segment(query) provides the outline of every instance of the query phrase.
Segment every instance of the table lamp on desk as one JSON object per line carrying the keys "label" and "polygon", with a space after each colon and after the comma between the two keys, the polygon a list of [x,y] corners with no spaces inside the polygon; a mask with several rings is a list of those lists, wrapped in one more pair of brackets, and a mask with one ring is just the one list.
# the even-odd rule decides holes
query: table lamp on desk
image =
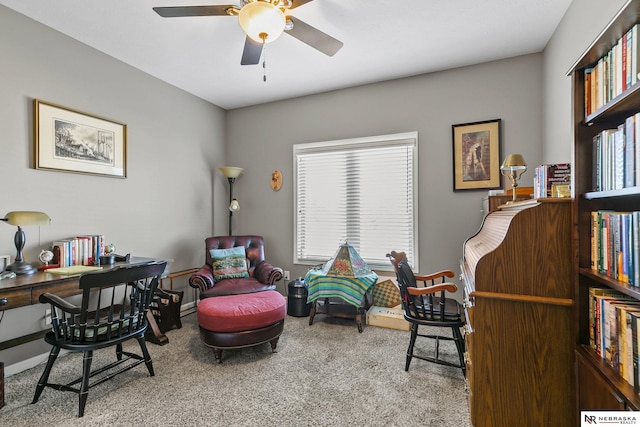
{"label": "table lamp on desk", "polygon": [[0,221],[4,221],[11,225],[18,226],[15,236],[14,241],[17,253],[14,263],[7,266],[5,270],[13,272],[17,275],[27,275],[35,273],[38,270],[23,260],[23,251],[26,241],[25,233],[22,229],[23,226],[34,225],[48,225],[51,220],[48,215],[42,212],[26,211],[14,211],[6,214],[4,218],[0,218]]}
{"label": "table lamp on desk", "polygon": [[518,181],[523,173],[527,171],[527,166],[522,155],[520,154],[509,154],[504,160],[500,168],[502,174],[510,180],[512,184],[512,190],[513,194],[512,201],[506,203],[515,203],[517,199],[517,193]]}

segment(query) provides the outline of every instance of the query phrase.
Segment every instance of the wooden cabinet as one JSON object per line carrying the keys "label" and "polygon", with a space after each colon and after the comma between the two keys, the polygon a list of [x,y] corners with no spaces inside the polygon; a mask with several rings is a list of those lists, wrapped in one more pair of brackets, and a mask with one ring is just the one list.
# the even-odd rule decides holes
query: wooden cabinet
{"label": "wooden cabinet", "polygon": [[[483,199],[483,212],[485,215],[494,211],[498,209],[502,205],[506,204],[512,201],[512,195],[496,195],[494,196],[488,196]],[[518,194],[516,200],[519,201],[524,200],[531,199],[531,195],[522,195]]]}
{"label": "wooden cabinet", "polygon": [[[482,199],[482,211],[484,215],[492,212],[498,209],[502,205],[512,202],[513,198],[511,191],[504,194],[494,195],[490,195]],[[533,195],[533,187],[518,187],[516,193],[516,201],[527,200],[531,199]]]}
{"label": "wooden cabinet", "polygon": [[[597,184],[597,176],[601,166],[597,166],[593,139],[604,130],[617,128],[625,123],[626,119],[640,112],[640,82],[634,83],[602,105],[585,107],[594,86],[585,82],[590,80],[585,71],[595,66],[640,19],[640,0],[630,0],[576,63],[572,68],[574,145],[572,220],[574,224],[573,232],[574,290],[576,301],[574,324],[577,374],[577,419],[581,410],[630,409],[640,408],[640,398],[631,385],[597,354],[590,344],[589,287],[603,287],[618,291],[635,299],[640,299],[640,288],[608,274],[602,274],[592,268],[591,213],[601,210],[624,211],[640,211],[640,181],[632,185],[626,182],[624,188],[602,191]],[[640,138],[636,134],[634,143],[639,144]]]}
{"label": "wooden cabinet", "polygon": [[464,283],[467,324],[465,333],[467,374],[471,420],[474,427],[573,425],[575,409],[572,325],[573,289],[571,279],[571,199],[549,199],[523,201],[503,206],[486,216],[480,229],[476,234],[465,241],[461,267]]}
{"label": "wooden cabinet", "polygon": [[595,359],[595,355],[577,353],[577,376],[578,382],[582,388],[591,391],[588,393],[579,393],[578,407],[582,410],[626,410],[626,405],[624,400],[619,394],[614,386],[609,385],[605,377],[600,374],[597,368],[594,369],[594,365],[601,363]]}

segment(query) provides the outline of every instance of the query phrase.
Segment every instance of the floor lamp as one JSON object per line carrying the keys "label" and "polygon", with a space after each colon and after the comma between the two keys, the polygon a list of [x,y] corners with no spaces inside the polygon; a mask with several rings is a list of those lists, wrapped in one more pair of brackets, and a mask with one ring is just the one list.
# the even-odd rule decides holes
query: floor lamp
{"label": "floor lamp", "polygon": [[232,234],[232,221],[233,213],[239,210],[240,208],[239,202],[233,196],[233,185],[236,179],[242,172],[244,168],[228,166],[219,167],[219,169],[227,179],[230,187],[229,194],[229,231],[228,235],[231,236]]}

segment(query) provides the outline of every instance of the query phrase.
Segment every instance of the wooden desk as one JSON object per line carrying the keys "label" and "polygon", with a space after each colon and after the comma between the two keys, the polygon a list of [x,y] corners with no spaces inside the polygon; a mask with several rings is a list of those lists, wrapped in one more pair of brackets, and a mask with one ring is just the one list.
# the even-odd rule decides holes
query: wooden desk
{"label": "wooden desk", "polygon": [[[82,293],[79,287],[79,275],[70,276],[47,273],[46,270],[32,275],[22,275],[12,279],[6,279],[0,280],[0,311],[36,304],[40,304],[39,295],[49,292],[64,298]],[[149,341],[161,345],[168,343],[168,339],[159,329],[153,316],[148,312],[149,326]],[[49,330],[46,330],[0,343],[0,350],[13,347],[42,337]],[[120,262],[109,265],[102,265],[103,271],[124,265],[135,265],[158,260],[149,258],[137,257],[131,257],[129,263]]]}
{"label": "wooden desk", "polygon": [[474,427],[509,426],[575,425],[575,403],[574,348],[572,338],[572,312],[573,306],[571,227],[571,199],[542,198],[519,202],[504,206],[485,217],[482,227],[475,235],[466,240],[463,246],[464,256],[461,266],[464,287],[466,326],[465,331],[468,397],[471,420]]}

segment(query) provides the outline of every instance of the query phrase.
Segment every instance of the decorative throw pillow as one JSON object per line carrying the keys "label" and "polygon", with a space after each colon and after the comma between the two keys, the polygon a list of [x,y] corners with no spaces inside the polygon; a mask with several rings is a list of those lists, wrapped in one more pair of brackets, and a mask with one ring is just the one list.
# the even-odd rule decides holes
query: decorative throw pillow
{"label": "decorative throw pillow", "polygon": [[214,281],[217,282],[224,279],[235,278],[248,278],[249,276],[247,269],[245,247],[243,246],[236,247],[225,249],[211,249],[210,251]]}
{"label": "decorative throw pillow", "polygon": [[373,288],[372,292],[373,296],[373,303],[375,306],[386,307],[394,307],[402,303],[400,292],[398,286],[392,281],[387,279],[385,281],[376,283]]}

